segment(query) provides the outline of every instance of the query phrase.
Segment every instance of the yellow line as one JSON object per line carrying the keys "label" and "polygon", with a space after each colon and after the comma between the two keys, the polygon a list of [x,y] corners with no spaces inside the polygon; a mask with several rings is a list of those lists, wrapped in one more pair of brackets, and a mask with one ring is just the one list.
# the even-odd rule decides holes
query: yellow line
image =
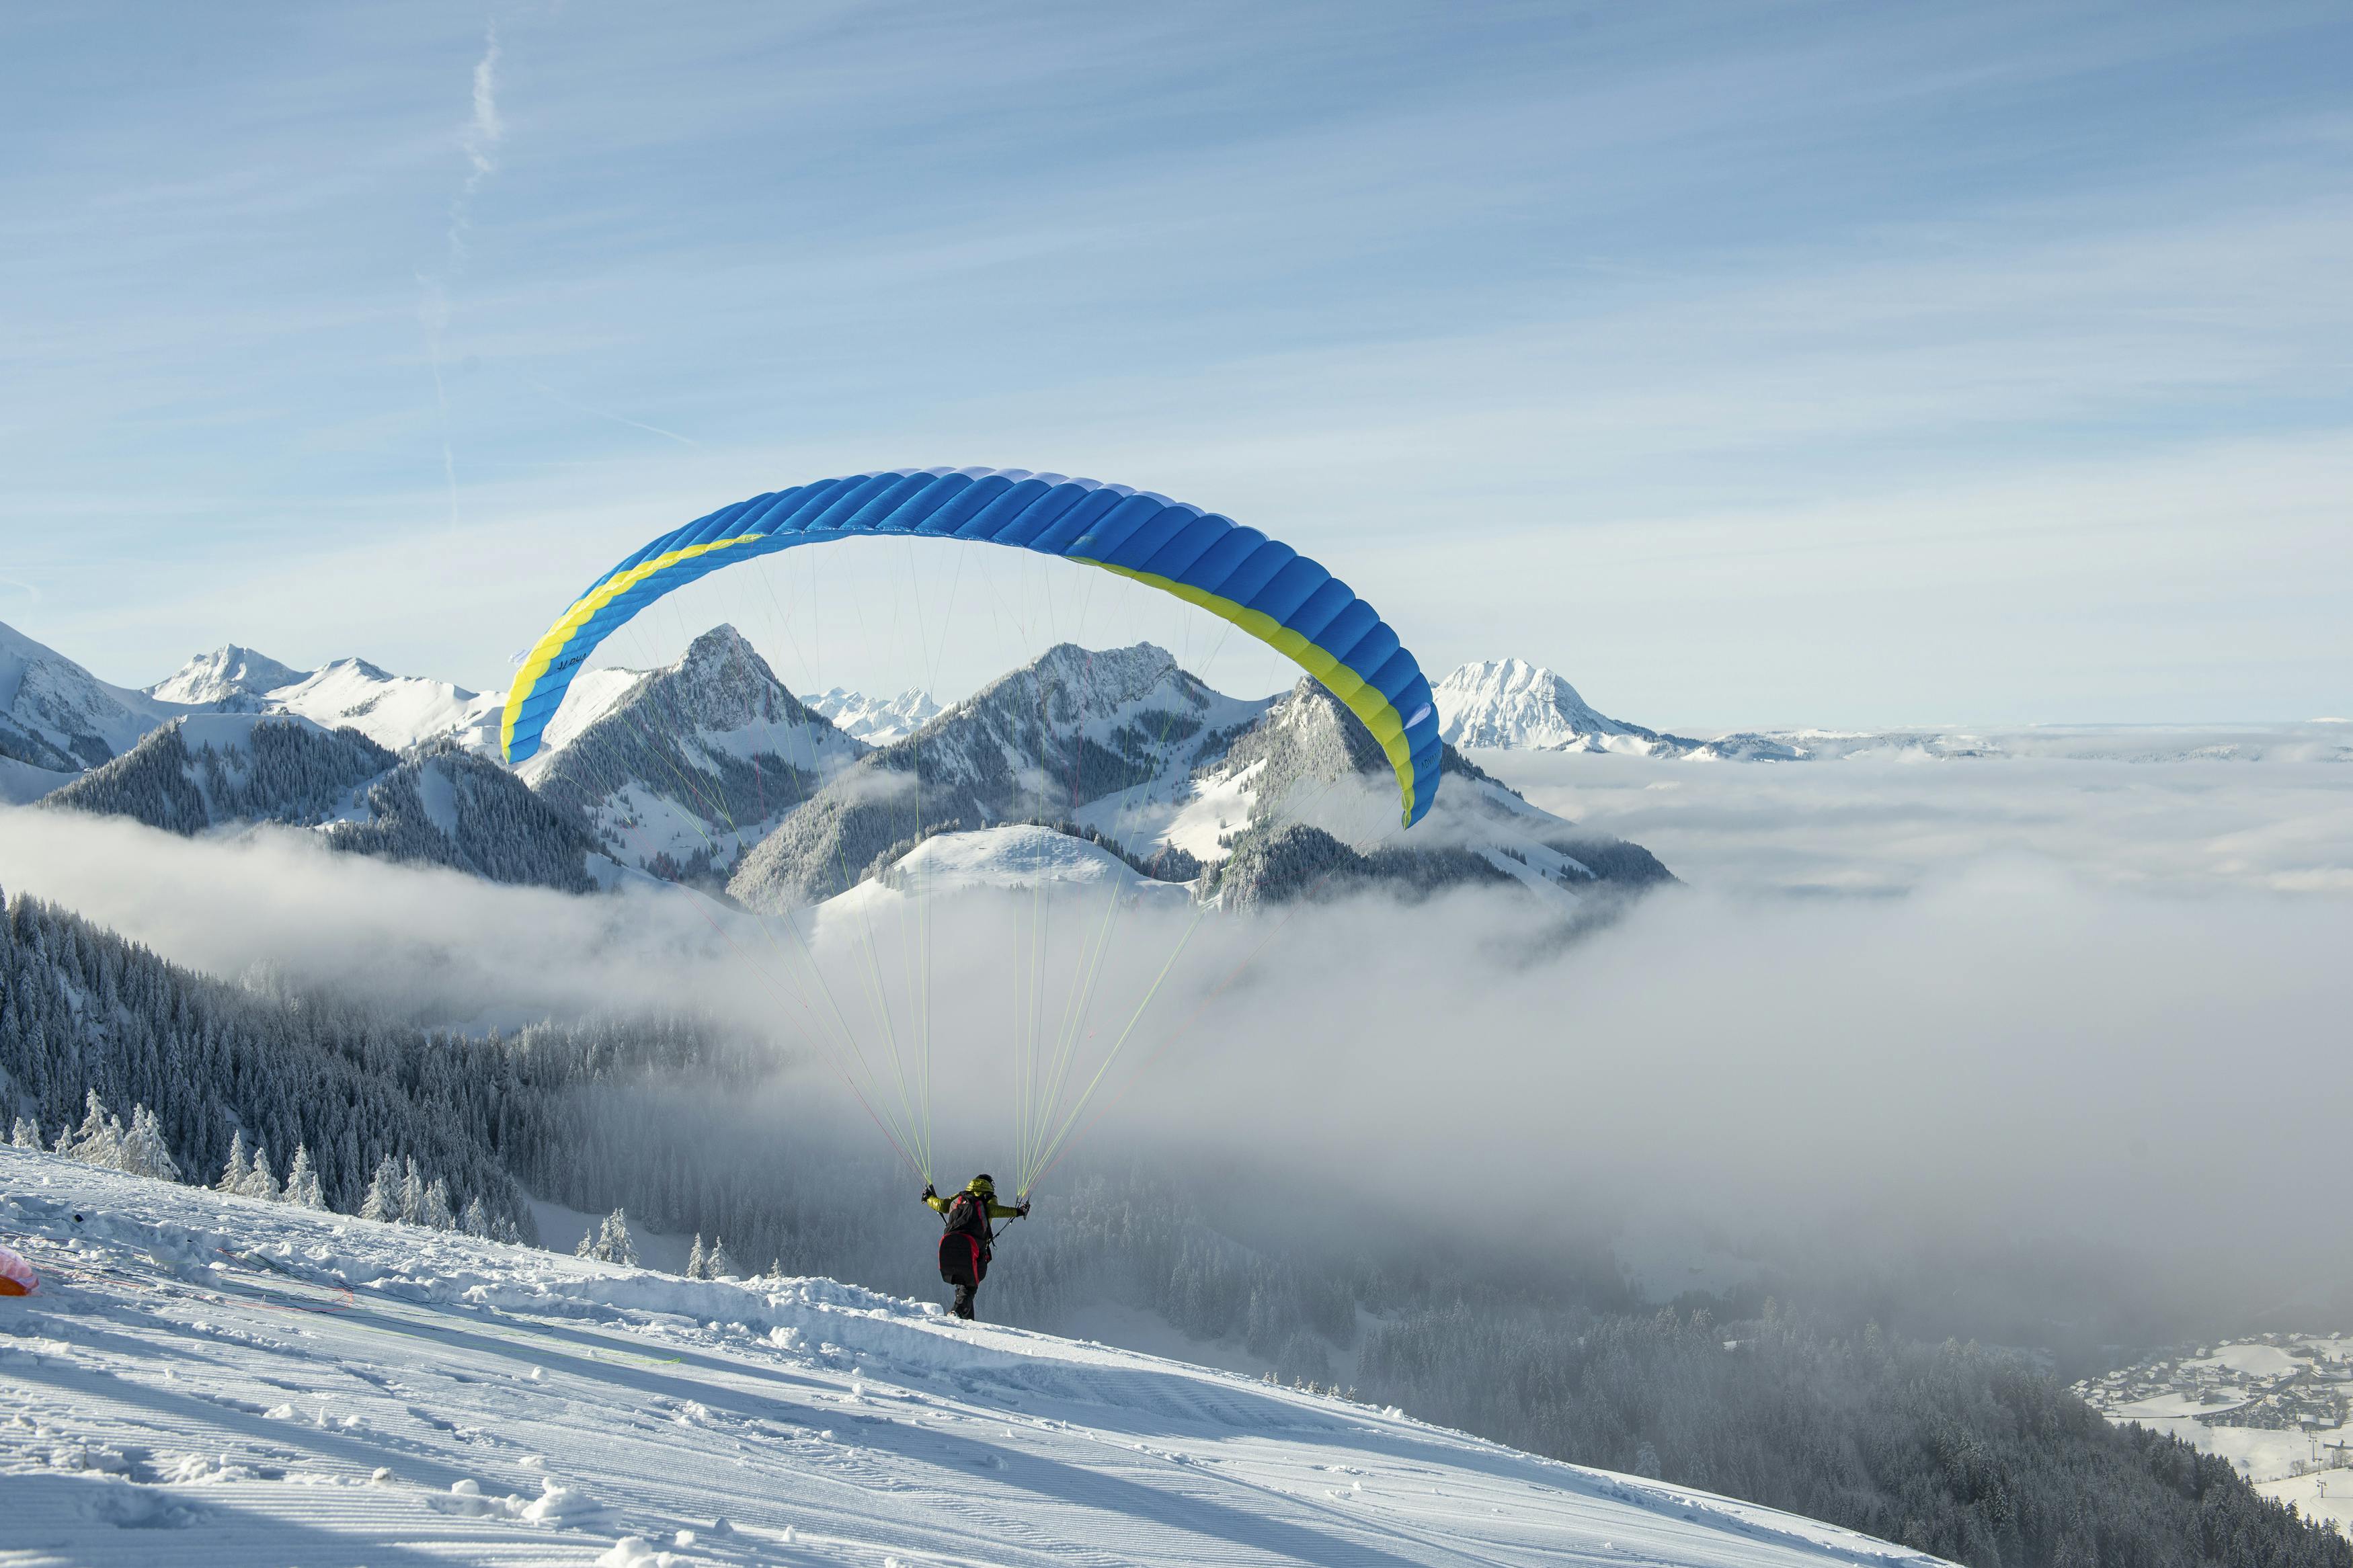
{"label": "yellow line", "polygon": [[1398,778],[1405,822],[1411,823],[1416,797],[1410,744],[1406,740],[1402,717],[1389,700],[1324,648],[1264,614],[1226,598],[1164,576],[1076,555],[1063,558],[1095,566],[1163,590],[1230,622],[1280,651],[1305,668],[1358,716],[1388,755]]}
{"label": "yellow line", "polygon": [[770,537],[760,533],[728,538],[670,552],[606,579],[574,603],[558,621],[535,643],[510,691],[501,719],[501,752],[511,759],[513,734],[522,706],[577,631],[602,608],[643,581],[686,561],[704,554]]}

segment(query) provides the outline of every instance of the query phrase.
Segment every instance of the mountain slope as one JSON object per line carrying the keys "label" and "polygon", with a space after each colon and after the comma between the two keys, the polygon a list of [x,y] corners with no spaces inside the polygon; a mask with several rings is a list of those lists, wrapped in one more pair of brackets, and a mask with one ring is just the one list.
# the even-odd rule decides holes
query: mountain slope
{"label": "mountain slope", "polygon": [[970,830],[1009,822],[1062,822],[1113,795],[1138,797],[1179,791],[1202,760],[1220,755],[1231,735],[1256,720],[1267,705],[1217,694],[1152,644],[1095,652],[1063,643],[932,721],[918,734],[872,752],[828,784],[745,856],[728,887],[732,895],[753,908],[774,910],[816,902],[851,887],[883,859],[950,824]]}
{"label": "mountain slope", "polygon": [[744,847],[757,841],[867,749],[792,697],[752,645],[731,626],[721,626],[697,637],[677,665],[596,688],[586,696],[602,710],[522,764],[518,773],[537,793],[586,820],[609,854],[625,864],[672,878],[727,873]]}
{"label": "mountain slope", "polygon": [[1740,1568],[1933,1561],[1843,1531],[1679,1488],[1542,1460],[1370,1407],[1135,1354],[987,1325],[951,1327],[936,1309],[817,1279],[702,1282],[176,1186],[0,1149],[0,1221],[46,1276],[40,1295],[0,1304],[15,1335],[1,1341],[0,1393],[19,1418],[0,1431],[12,1549],[74,1564],[494,1562],[508,1564],[992,1563],[1003,1568],[1067,1568],[1071,1563],[1526,1565],[1569,1560]]}
{"label": "mountain slope", "polygon": [[1192,781],[1192,797],[1160,820],[1153,836],[1129,838],[1131,853],[1178,847],[1219,868],[1217,886],[1230,908],[1381,886],[1419,894],[1466,883],[1519,884],[1552,901],[1574,906],[1581,894],[1606,888],[1630,890],[1673,879],[1648,851],[1605,834],[1593,833],[1535,806],[1447,747],[1437,801],[1428,816],[1409,831],[1399,830],[1397,786],[1391,764],[1359,719],[1313,678],[1305,678]]}
{"label": "mountain slope", "polygon": [[94,767],[130,749],[147,732],[185,710],[141,692],[103,683],[75,662],[5,625],[0,625],[0,798],[17,802],[36,798],[86,768]]}
{"label": "mountain slope", "polygon": [[465,749],[454,736],[412,748],[399,764],[368,787],[358,811],[326,829],[334,848],[400,862],[444,866],[506,884],[541,886],[571,892],[590,892],[611,868],[576,815],[535,795],[508,770]]}
{"label": "mountain slope", "polygon": [[123,816],[183,836],[248,826],[262,822],[320,827],[334,848],[398,861],[450,867],[501,882],[587,892],[615,870],[578,819],[557,804],[541,799],[505,768],[467,751],[453,735],[395,754],[352,728],[329,731],[305,720],[279,713],[195,713],[153,731],[129,752],[48,794],[43,806]]}
{"label": "mountain slope", "polygon": [[44,798],[44,805],[131,818],[168,831],[189,835],[232,824],[264,821],[311,826],[354,810],[358,787],[395,766],[394,754],[353,730],[328,731],[302,719],[239,713],[205,713],[176,721],[149,733],[130,751],[66,784]]}

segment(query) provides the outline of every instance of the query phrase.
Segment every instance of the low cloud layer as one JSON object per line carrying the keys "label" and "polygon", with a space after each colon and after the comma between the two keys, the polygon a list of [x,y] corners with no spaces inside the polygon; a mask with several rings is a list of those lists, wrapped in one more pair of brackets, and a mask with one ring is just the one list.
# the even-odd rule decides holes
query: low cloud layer
{"label": "low cloud layer", "polygon": [[2193,892],[2230,889],[2353,895],[2353,726],[2327,724],[2252,731],[2122,730],[1990,736],[1988,742],[2021,754],[1936,760],[1901,752],[1797,764],[1670,763],[1608,754],[1479,753],[1479,761],[1545,808],[1642,843],[1693,885],[1727,893],[1897,893],[1926,887],[1973,868],[2010,861],[2045,866],[2115,889]]}
{"label": "low cloud layer", "polygon": [[[1377,1193],[1425,1220],[1543,1252],[1618,1229],[1625,1254],[1659,1237],[1695,1237],[1738,1266],[1840,1274],[1850,1287],[1987,1293],[1989,1312],[2021,1296],[2023,1271],[2066,1277],[2046,1301],[2086,1293],[2164,1323],[2325,1317],[2352,1302],[2353,1255],[2325,1220],[2343,1176],[2353,903],[2327,872],[2347,863],[2349,774],[2327,765],[2137,764],[2082,774],[2011,762],[1747,768],[1549,757],[1514,768],[1532,796],[1650,843],[1686,880],[1572,942],[1532,941],[1527,901],[1467,893],[1408,908],[1372,901],[1246,921],[1161,909],[1122,917],[1078,1046],[1082,1082],[1144,995],[1154,994],[1075,1164],[1143,1147],[1183,1152],[1208,1182],[1293,1180],[1283,1202],[1314,1222],[1301,1192]],[[0,884],[63,902],[186,963],[232,976],[259,966],[444,1017],[512,1021],[539,1013],[696,1005],[822,1058],[816,1007],[839,1003],[855,1035],[880,1037],[870,1004],[927,966],[943,1155],[1010,1167],[1015,1041],[1042,1005],[1050,1038],[1098,920],[1085,899],[1053,904],[1042,988],[1018,960],[1040,907],[1004,894],[962,898],[910,924],[885,900],[872,933],[837,925],[819,940],[833,1001],[798,985],[791,949],[675,893],[579,900],[325,854],[294,833],[192,843],[120,824],[24,810],[0,814]]]}

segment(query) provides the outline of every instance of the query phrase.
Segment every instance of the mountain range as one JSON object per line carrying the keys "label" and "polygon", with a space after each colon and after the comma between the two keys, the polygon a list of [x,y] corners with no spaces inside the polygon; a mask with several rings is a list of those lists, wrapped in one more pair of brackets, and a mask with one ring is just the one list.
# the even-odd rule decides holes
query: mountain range
{"label": "mountain range", "polygon": [[[1276,699],[1236,699],[1215,691],[1153,645],[1096,651],[1061,644],[944,711],[918,691],[880,702],[839,688],[809,703],[787,691],[749,641],[724,625],[698,637],[676,664],[652,671],[598,670],[583,677],[542,752],[512,773],[491,758],[501,699],[345,659],[306,673],[235,644],[198,657],[142,693],[106,686],[53,651],[27,643],[19,663],[35,673],[16,724],[36,789],[57,807],[118,815],[186,835],[268,822],[317,829],[337,848],[461,868],[494,879],[578,890],[630,872],[703,884],[758,910],[802,907],[844,893],[939,836],[1034,824],[1081,837],[1148,880],[1187,884],[1237,909],[1379,884],[1421,892],[1462,883],[1517,884],[1559,903],[1591,885],[1642,886],[1668,876],[1651,856],[1537,809],[1450,749],[1439,805],[1409,840],[1398,837],[1396,781],[1387,759],[1356,718],[1311,679]],[[966,881],[1017,883],[1060,861],[1023,837],[997,835],[946,855]],[[895,737],[875,745],[842,730],[820,707],[871,734]],[[88,758],[79,772],[44,764]]]}

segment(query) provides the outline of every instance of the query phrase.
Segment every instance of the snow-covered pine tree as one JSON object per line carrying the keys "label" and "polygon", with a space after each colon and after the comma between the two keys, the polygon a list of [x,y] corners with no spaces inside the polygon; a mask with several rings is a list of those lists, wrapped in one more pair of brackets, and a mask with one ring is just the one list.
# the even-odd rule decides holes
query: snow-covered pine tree
{"label": "snow-covered pine tree", "polygon": [[698,1230],[694,1237],[685,1270],[685,1278],[691,1279],[707,1279],[705,1258],[702,1236]]}
{"label": "snow-covered pine tree", "polygon": [[490,1220],[479,1196],[470,1197],[459,1221],[459,1230],[470,1237],[488,1238],[491,1234]]}
{"label": "snow-covered pine tree", "polygon": [[171,1154],[157,1116],[143,1104],[134,1106],[132,1126],[119,1152],[119,1167],[129,1173],[175,1183],[181,1180],[181,1172]]}
{"label": "snow-covered pine tree", "polygon": [[423,1223],[426,1185],[414,1156],[406,1159],[399,1187],[399,1218],[402,1223],[414,1226]]}
{"label": "snow-covered pine tree", "polygon": [[443,1231],[454,1230],[458,1225],[451,1207],[449,1194],[445,1181],[437,1175],[427,1185],[421,1202],[418,1223],[427,1228]]}
{"label": "snow-covered pine tree", "polygon": [[95,1089],[87,1091],[85,1117],[79,1128],[61,1137],[58,1152],[79,1162],[111,1168],[119,1167],[121,1131],[119,1118],[110,1121],[106,1110]]}
{"label": "snow-covered pine tree", "polygon": [[291,1205],[312,1210],[323,1210],[325,1206],[319,1178],[311,1161],[307,1143],[298,1143],[297,1152],[289,1172],[284,1193],[285,1201]]}
{"label": "snow-covered pine tree", "polygon": [[575,1247],[575,1257],[580,1258],[595,1258],[598,1233],[595,1228],[585,1229],[581,1238]]}
{"label": "snow-covered pine tree", "polygon": [[43,1147],[38,1124],[28,1118],[20,1115],[16,1118],[12,1127],[10,1139],[11,1146],[22,1150],[40,1151]]}
{"label": "snow-covered pine tree", "polygon": [[597,1237],[593,1255],[599,1260],[635,1267],[640,1260],[623,1210],[616,1208],[603,1222]]}
{"label": "snow-covered pine tree", "polygon": [[358,1217],[379,1222],[397,1222],[399,1218],[400,1167],[396,1157],[387,1154],[376,1168],[362,1204]]}
{"label": "snow-covered pine tree", "polygon": [[265,1148],[257,1143],[248,1173],[236,1189],[244,1195],[271,1201],[281,1201],[282,1193],[268,1157]]}
{"label": "snow-covered pine tree", "polygon": [[231,1150],[221,1176],[215,1184],[215,1190],[225,1193],[238,1193],[250,1173],[248,1157],[242,1129],[238,1128],[234,1133]]}
{"label": "snow-covered pine tree", "polygon": [[714,1235],[712,1247],[706,1258],[703,1278],[716,1279],[733,1279],[740,1277],[740,1270],[724,1247],[723,1239]]}

